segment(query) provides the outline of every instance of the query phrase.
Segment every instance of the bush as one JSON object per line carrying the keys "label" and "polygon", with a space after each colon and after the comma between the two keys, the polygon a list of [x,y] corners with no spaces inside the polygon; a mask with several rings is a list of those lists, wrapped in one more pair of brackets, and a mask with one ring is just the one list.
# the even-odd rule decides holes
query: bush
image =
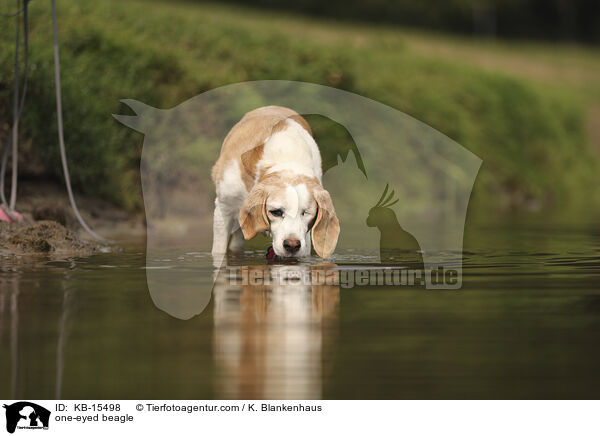
{"label": "bush", "polygon": [[[476,188],[483,202],[497,203],[489,194],[505,196],[505,203],[515,205],[532,200],[545,204],[590,198],[598,159],[591,153],[583,125],[585,104],[567,93],[551,92],[534,83],[487,72],[452,61],[431,60],[394,43],[352,47],[342,42],[334,42],[283,30],[276,30],[267,25],[273,16],[250,15],[221,8],[184,4],[125,2],[114,0],[83,4],[74,0],[59,1],[59,18],[65,135],[73,186],[83,193],[99,195],[132,210],[141,209],[139,163],[142,136],[117,123],[110,114],[126,112],[119,99],[132,98],[160,108],[172,106],[207,90],[233,82],[263,79],[298,80],[339,87],[375,99],[413,115],[461,143],[485,160]],[[57,142],[52,51],[52,33],[48,3],[31,2],[31,70],[21,135],[55,178],[62,178]],[[0,115],[3,119],[0,138],[4,142],[9,131],[12,82],[13,24],[0,29]],[[301,29],[305,21],[295,23]]]}

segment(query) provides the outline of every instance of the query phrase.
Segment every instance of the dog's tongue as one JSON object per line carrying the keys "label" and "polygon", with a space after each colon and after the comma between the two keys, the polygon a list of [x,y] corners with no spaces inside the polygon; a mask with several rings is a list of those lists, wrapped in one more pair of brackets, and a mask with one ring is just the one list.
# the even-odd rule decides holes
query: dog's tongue
{"label": "dog's tongue", "polygon": [[272,260],[276,258],[276,255],[272,246],[270,246],[267,250],[266,257],[268,260]]}

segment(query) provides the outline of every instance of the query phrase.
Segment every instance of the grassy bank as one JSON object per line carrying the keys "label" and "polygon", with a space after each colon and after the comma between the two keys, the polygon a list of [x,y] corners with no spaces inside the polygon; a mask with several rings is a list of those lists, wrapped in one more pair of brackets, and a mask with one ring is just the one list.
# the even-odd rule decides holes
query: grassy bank
{"label": "grassy bank", "polygon": [[[345,25],[215,5],[107,0],[95,3],[59,0],[59,14],[66,138],[74,186],[82,193],[99,195],[132,210],[141,208],[139,169],[141,136],[117,123],[109,114],[125,112],[118,100],[131,97],[157,107],[168,108],[214,87],[241,81],[264,79],[298,80],[339,87],[375,99],[412,115],[439,130],[480,156],[484,161],[475,189],[475,208],[535,207],[549,210],[597,202],[597,176],[600,154],[594,147],[588,116],[600,97],[600,54],[584,48],[483,42],[414,33],[389,28]],[[51,18],[48,3],[31,2],[31,73],[21,135],[25,148],[22,158],[25,169],[61,178],[57,144],[52,67]],[[0,138],[4,141],[9,131],[14,41],[12,20],[0,28]]]}

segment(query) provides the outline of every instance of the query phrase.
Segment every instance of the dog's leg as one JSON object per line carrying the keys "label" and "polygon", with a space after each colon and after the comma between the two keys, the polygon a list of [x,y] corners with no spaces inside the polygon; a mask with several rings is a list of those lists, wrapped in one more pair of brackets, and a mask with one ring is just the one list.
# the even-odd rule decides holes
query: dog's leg
{"label": "dog's leg", "polygon": [[241,252],[243,249],[245,240],[244,239],[243,234],[241,228],[239,228],[233,232],[231,238],[229,245],[230,250],[233,252]]}
{"label": "dog's leg", "polygon": [[226,255],[229,236],[233,226],[233,219],[229,216],[223,214],[222,209],[217,198],[215,202],[215,206],[213,224],[213,236],[212,255]]}
{"label": "dog's leg", "polygon": [[226,256],[228,243],[230,234],[233,227],[234,221],[232,217],[223,212],[223,208],[217,199],[215,202],[215,206],[213,224],[213,244],[212,249],[213,265],[215,269],[215,279],[219,272],[220,269],[227,266],[227,261]]}

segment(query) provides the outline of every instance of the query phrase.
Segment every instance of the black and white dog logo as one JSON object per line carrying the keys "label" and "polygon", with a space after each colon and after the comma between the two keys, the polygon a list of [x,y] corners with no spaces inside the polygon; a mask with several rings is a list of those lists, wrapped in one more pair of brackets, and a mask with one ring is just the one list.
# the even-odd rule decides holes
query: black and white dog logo
{"label": "black and white dog logo", "polygon": [[9,433],[14,433],[16,429],[48,429],[50,415],[50,411],[34,403],[23,401],[14,403],[11,405],[2,405],[6,410],[6,428]]}

